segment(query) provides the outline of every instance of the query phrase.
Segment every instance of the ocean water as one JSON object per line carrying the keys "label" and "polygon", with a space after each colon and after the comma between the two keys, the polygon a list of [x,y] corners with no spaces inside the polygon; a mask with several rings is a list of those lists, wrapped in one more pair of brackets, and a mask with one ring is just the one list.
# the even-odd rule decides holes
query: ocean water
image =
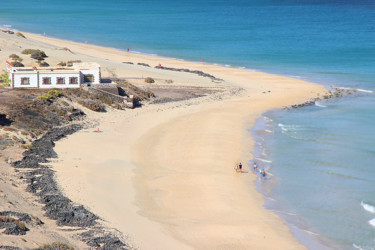
{"label": "ocean water", "polygon": [[[196,61],[242,67],[304,79],[328,85],[334,85],[365,90],[354,96],[319,103],[315,106],[289,111],[273,111],[264,115],[270,118],[265,121],[268,132],[259,132],[256,153],[260,167],[266,168],[269,174],[265,180],[258,180],[260,190],[268,197],[266,206],[280,213],[292,228],[299,228],[311,235],[316,235],[328,246],[343,249],[375,249],[375,165],[375,97],[375,35],[375,0],[216,0],[198,1],[146,0],[142,1],[128,0],[69,0],[61,1],[33,0],[2,1],[0,8],[0,24],[7,24],[17,29],[80,42],[84,42],[140,52]],[[307,242],[310,248],[320,248]]]}
{"label": "ocean water", "polygon": [[365,93],[358,96],[320,102],[316,105],[300,109],[284,111],[279,110],[266,113],[261,120],[265,125],[267,133],[263,127],[255,131],[258,147],[255,153],[259,168],[265,168],[270,174],[265,180],[258,178],[257,182],[260,190],[266,197],[266,206],[281,215],[292,227],[296,227],[308,236],[321,238],[326,246],[342,249],[375,249],[375,243],[375,139],[375,114],[374,110],[375,100],[373,94]]}

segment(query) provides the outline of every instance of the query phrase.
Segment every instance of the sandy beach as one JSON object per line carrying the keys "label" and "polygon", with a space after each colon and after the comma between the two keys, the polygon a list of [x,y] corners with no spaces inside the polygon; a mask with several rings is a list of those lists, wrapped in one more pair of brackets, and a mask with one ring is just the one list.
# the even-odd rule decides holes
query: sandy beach
{"label": "sandy beach", "polygon": [[[327,90],[320,85],[282,76],[173,59],[130,53],[103,47],[60,40],[28,33],[24,33],[27,39],[17,38],[11,41],[21,50],[31,46],[42,49],[49,55],[48,61],[52,66],[63,60],[93,61],[101,65],[103,77],[115,76],[145,87],[144,78],[149,76],[156,79],[156,85],[164,86],[167,80],[173,80],[172,86],[186,86],[220,88],[221,92],[203,97],[180,101],[157,104],[146,104],[137,109],[122,111],[110,109],[105,113],[96,113],[83,108],[92,127],[80,131],[56,143],[55,150],[59,157],[53,164],[58,182],[64,193],[75,202],[83,205],[103,219],[106,226],[116,229],[134,245],[143,249],[305,249],[292,235],[289,229],[277,215],[263,208],[263,196],[255,190],[254,181],[256,177],[246,165],[252,161],[253,139],[248,131],[260,115],[269,110],[302,103],[325,94]],[[224,80],[218,82],[194,74],[156,69],[159,64],[166,67],[185,68],[199,70]],[[238,161],[244,164],[243,173],[236,173],[233,168]],[[100,128],[104,133],[93,133],[94,128]],[[136,63],[146,63],[152,67],[141,66]],[[0,61],[6,61],[6,51]],[[2,39],[6,40],[8,35],[2,35]],[[122,62],[133,62],[132,66]]]}

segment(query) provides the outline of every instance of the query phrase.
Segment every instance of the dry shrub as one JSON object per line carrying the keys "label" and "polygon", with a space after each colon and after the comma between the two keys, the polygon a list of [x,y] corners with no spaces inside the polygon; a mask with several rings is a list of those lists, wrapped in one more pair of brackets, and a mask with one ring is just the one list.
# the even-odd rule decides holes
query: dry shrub
{"label": "dry shrub", "polygon": [[145,82],[148,83],[153,83],[156,81],[152,78],[150,77],[146,77],[148,78],[145,78]]}
{"label": "dry shrub", "polygon": [[73,66],[74,63],[79,63],[83,61],[79,60],[71,60],[69,61],[68,61],[66,65],[70,67]]}
{"label": "dry shrub", "polygon": [[41,249],[50,249],[67,250],[73,250],[75,249],[71,246],[65,243],[61,242],[54,242],[50,244],[44,244],[38,248]]}
{"label": "dry shrub", "polygon": [[26,38],[24,34],[20,32],[17,32],[16,35],[23,38]]}
{"label": "dry shrub", "polygon": [[0,222],[11,222],[15,223],[18,227],[25,231],[27,230],[27,229],[24,223],[18,220],[8,216],[0,216]]}

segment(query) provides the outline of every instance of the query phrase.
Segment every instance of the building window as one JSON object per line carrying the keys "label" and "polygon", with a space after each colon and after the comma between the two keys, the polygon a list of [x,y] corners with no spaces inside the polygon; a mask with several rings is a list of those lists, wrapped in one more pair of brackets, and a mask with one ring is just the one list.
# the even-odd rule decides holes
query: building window
{"label": "building window", "polygon": [[21,78],[21,85],[30,85],[30,78],[28,77],[25,77]]}
{"label": "building window", "polygon": [[69,77],[69,84],[78,84],[78,77]]}
{"label": "building window", "polygon": [[57,81],[56,79],[57,84],[61,85],[65,84],[65,78],[63,77],[57,77]]}
{"label": "building window", "polygon": [[90,74],[85,74],[84,77],[84,81],[85,83],[90,82],[94,82],[94,75]]}
{"label": "building window", "polygon": [[43,77],[42,80],[42,84],[45,85],[51,85],[51,77]]}

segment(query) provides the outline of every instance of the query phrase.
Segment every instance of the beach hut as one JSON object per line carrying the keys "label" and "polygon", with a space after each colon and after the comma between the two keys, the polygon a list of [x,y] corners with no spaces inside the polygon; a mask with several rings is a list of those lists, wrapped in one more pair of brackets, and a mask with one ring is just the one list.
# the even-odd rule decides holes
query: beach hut
{"label": "beach hut", "polygon": [[11,81],[10,85],[13,88],[78,88],[82,86],[89,86],[92,84],[101,84],[101,78],[100,65],[96,63],[74,63],[72,67],[16,67],[11,63],[7,61],[6,64],[7,71]]}

